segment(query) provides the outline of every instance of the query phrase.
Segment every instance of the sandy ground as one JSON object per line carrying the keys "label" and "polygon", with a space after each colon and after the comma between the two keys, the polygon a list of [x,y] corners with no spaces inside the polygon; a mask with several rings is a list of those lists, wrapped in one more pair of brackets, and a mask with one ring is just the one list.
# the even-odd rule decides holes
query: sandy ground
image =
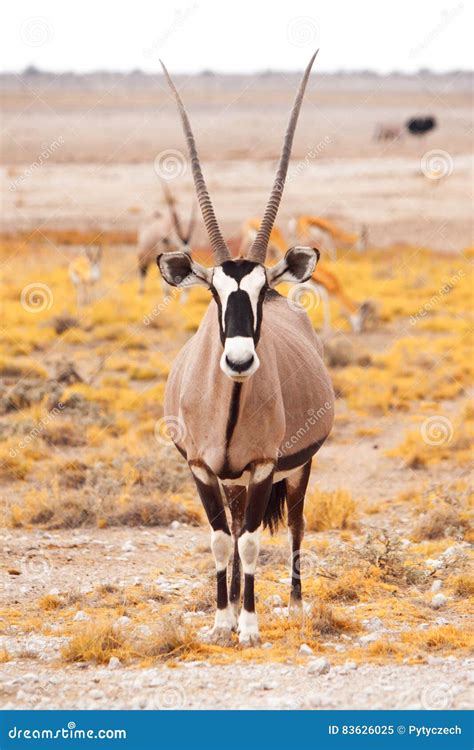
{"label": "sandy ground", "polygon": [[[48,633],[17,634],[15,626],[9,626],[2,637],[2,645],[11,652],[11,660],[2,666],[0,673],[0,705],[3,709],[20,708],[126,708],[149,709],[213,708],[226,709],[264,708],[271,709],[468,709],[472,703],[472,691],[474,658],[429,656],[426,664],[406,665],[402,664],[378,665],[344,659],[344,645],[338,647],[340,659],[336,665],[320,654],[301,656],[283,663],[251,663],[237,659],[230,664],[209,665],[203,660],[183,662],[172,670],[166,664],[140,669],[125,666],[99,667],[88,664],[60,665],[58,658],[67,638]],[[170,586],[182,589],[183,599],[196,583],[195,568],[204,554],[209,557],[207,531],[182,527],[178,529],[146,530],[142,529],[53,531],[49,532],[2,532],[2,559],[24,572],[12,581],[3,575],[0,601],[16,601],[20,609],[26,599],[35,599],[49,592],[79,590],[87,592],[102,582],[124,586],[148,579],[160,569],[159,581],[164,591]],[[193,565],[176,579],[174,548],[193,550]],[[101,561],[99,578],[97,568],[98,555]],[[360,642],[361,653],[367,647]]]}
{"label": "sandy ground", "polygon": [[[382,246],[397,241],[451,250],[470,244],[469,201],[472,164],[469,79],[466,75],[437,77],[427,75],[411,78],[327,77],[314,75],[298,125],[289,177],[278,221],[285,232],[293,215],[307,213],[330,217],[349,230],[357,231],[363,223],[368,226],[370,242]],[[13,78],[6,76],[0,79],[3,109],[0,162],[4,168],[3,228],[9,231],[37,227],[138,229],[162,200],[157,171],[171,169],[169,182],[185,212],[191,209],[192,183],[177,115],[160,78],[136,82],[88,78],[75,80],[39,77]],[[217,213],[227,234],[237,234],[245,218],[261,214],[269,191],[297,79],[293,76],[269,76],[178,79],[189,108]],[[413,113],[435,113],[440,127],[424,138],[405,136],[394,142],[376,143],[372,136],[377,122],[403,124]],[[422,171],[425,164],[440,170],[443,178],[432,181]]]}
{"label": "sandy ground", "polygon": [[[42,596],[73,591],[88,591],[102,583],[123,587],[150,580],[177,597],[177,607],[186,611],[187,597],[197,587],[208,588],[212,567],[207,530],[182,525],[177,528],[86,529],[56,530],[0,529],[0,604],[8,609],[8,618],[0,615],[1,645],[11,656],[0,668],[0,708],[79,708],[469,708],[473,659],[429,656],[426,663],[375,664],[364,658],[364,642],[352,635],[346,647],[361,649],[358,663],[345,658],[343,638],[323,665],[319,653],[289,659],[287,663],[254,663],[236,658],[229,664],[209,664],[200,661],[140,668],[119,665],[115,668],[63,663],[59,658],[65,639],[34,604]],[[312,82],[297,134],[293,162],[279,220],[284,231],[295,213],[312,213],[333,218],[348,230],[368,225],[370,242],[377,246],[405,243],[455,251],[471,243],[470,191],[470,97],[466,77],[397,79],[323,78]],[[1,77],[3,111],[0,165],[4,182],[2,232],[13,233],[35,228],[136,230],[162,201],[155,158],[169,149],[184,150],[176,114],[158,79],[131,85],[121,80],[20,79]],[[258,214],[268,195],[296,78],[276,77],[182,80],[217,211],[227,234],[236,235],[244,218]],[[338,423],[335,434],[318,457],[310,485],[330,491],[341,487],[375,504],[420,486],[420,476],[386,457],[385,451],[400,443],[408,427],[403,415],[390,420],[362,419],[358,426],[381,427],[377,437],[355,437],[355,424]],[[400,124],[416,112],[433,112],[439,118],[440,128],[423,140],[408,138],[382,145],[371,140],[376,122],[387,121]],[[371,352],[386,352],[397,338],[416,333],[406,320],[360,337],[344,334],[353,344]],[[413,524],[413,512],[405,502],[369,516],[373,527],[386,526],[403,538]],[[178,174],[170,183],[184,212],[192,205],[192,186],[187,162],[178,157]],[[421,171],[424,154],[440,149],[445,178],[431,181]],[[465,616],[454,610],[427,613],[432,623],[466,626]],[[44,620],[44,628],[26,629],[20,618],[15,625],[14,609]],[[447,480],[450,466],[440,475],[427,469],[424,480]],[[191,554],[177,571],[175,548]],[[324,531],[318,537],[337,547],[339,536]],[[458,412],[461,400],[443,403],[441,408]],[[128,247],[130,274],[135,275],[133,248]],[[286,536],[282,531],[277,540],[278,549],[285,550]],[[207,611],[199,625],[211,625],[212,613]],[[61,354],[74,356],[66,346]],[[50,153],[54,140],[60,145]]]}

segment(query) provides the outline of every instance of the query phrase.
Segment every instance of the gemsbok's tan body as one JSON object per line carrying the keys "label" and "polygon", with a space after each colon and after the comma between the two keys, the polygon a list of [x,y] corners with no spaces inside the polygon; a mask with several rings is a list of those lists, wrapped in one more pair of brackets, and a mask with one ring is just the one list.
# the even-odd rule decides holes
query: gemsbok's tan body
{"label": "gemsbok's tan body", "polygon": [[[286,508],[292,548],[290,605],[295,609],[301,606],[300,548],[304,530],[303,504],[313,456],[326,440],[333,422],[334,398],[330,380],[322,359],[322,347],[304,310],[292,304],[273,290],[280,282],[299,283],[311,278],[320,254],[310,247],[292,247],[278,264],[266,268],[265,259],[288,168],[294,132],[306,85],[314,59],[313,55],[300,84],[287,130],[274,184],[260,227],[245,257],[233,259],[219,227],[201,169],[193,134],[184,105],[164,66],[165,76],[177,102],[186,138],[197,195],[216,264],[211,268],[202,267],[186,252],[166,253],[157,258],[160,271],[168,283],[182,288],[198,284],[209,289],[214,297],[195,335],[189,340],[173,364],[166,388],[165,409],[177,448],[187,460],[211,528],[211,547],[216,565],[217,607],[212,638],[218,642],[229,642],[232,630],[238,628],[241,644],[257,644],[259,635],[254,593],[254,579],[258,556],[260,530],[264,525],[274,531]],[[229,599],[227,573],[233,549],[233,563]],[[241,608],[241,567],[244,574],[243,600]],[[227,519],[225,501],[230,511],[231,525]]]}

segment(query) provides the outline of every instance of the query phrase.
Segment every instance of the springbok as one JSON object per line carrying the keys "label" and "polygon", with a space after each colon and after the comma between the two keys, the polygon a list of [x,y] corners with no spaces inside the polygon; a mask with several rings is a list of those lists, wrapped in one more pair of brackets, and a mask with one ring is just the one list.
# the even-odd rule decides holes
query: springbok
{"label": "springbok", "polygon": [[[210,268],[197,264],[187,252],[162,253],[157,260],[162,275],[169,284],[179,286],[202,285],[211,291],[213,297],[197,331],[182,349],[172,367],[166,387],[164,413],[174,443],[188,463],[211,527],[211,547],[215,561],[217,584],[217,608],[211,637],[218,642],[229,642],[231,632],[237,625],[241,644],[258,644],[259,634],[254,595],[254,579],[259,549],[259,535],[262,526],[274,531],[283,515],[286,502],[292,551],[291,606],[301,608],[300,548],[304,530],[303,504],[313,456],[324,443],[333,425],[334,393],[322,359],[322,346],[304,310],[294,306],[272,289],[281,282],[302,283],[312,275],[320,253],[309,247],[292,247],[278,264],[265,268],[267,246],[276,217],[287,172],[297,120],[315,54],[302,78],[290,117],[272,191],[258,233],[246,256],[233,259],[220,229],[206,185],[186,109],[163,63],[163,70],[178,107],[186,139],[196,192],[216,265]],[[227,581],[227,570],[233,547],[234,551],[229,600]],[[241,564],[244,572],[243,605],[237,620],[241,590]],[[224,498],[230,508],[232,536],[226,515]]]}
{"label": "springbok", "polygon": [[368,237],[368,231],[366,226],[362,224],[360,234],[346,232],[329,220],[322,217],[310,215],[300,215],[290,221],[289,227],[290,233],[298,238],[298,240],[303,242],[312,241],[317,242],[322,249],[326,250],[332,259],[336,260],[336,252],[337,244],[340,244],[355,248],[356,250],[361,251],[366,249]]}
{"label": "springbok", "polygon": [[[180,249],[190,252],[190,244],[195,225],[195,207],[193,206],[187,229],[184,231],[176,208],[174,199],[166,184],[162,183],[165,200],[169,210],[169,217],[162,216],[160,212],[156,212],[154,220],[138,232],[138,265],[140,281],[139,290],[143,295],[145,282],[149,267],[160,253],[173,252]],[[163,297],[169,293],[169,286],[162,278],[162,287]],[[184,302],[186,294],[182,293],[180,301]]]}
{"label": "springbok", "polygon": [[75,288],[76,294],[76,303],[78,308],[90,302],[92,297],[92,290],[101,277],[102,245],[98,245],[88,246],[83,248],[83,253],[72,260],[69,266],[69,276]]}
{"label": "springbok", "polygon": [[[307,288],[316,293],[323,303],[323,324],[325,330],[331,330],[330,296],[335,297],[339,302],[343,315],[348,319],[352,329],[356,334],[363,331],[367,320],[376,313],[372,303],[368,301],[359,304],[346,293],[337,275],[318,264],[310,279],[306,284]],[[268,247],[268,254],[269,260],[274,261],[284,255],[287,245],[283,233],[278,227],[274,226],[270,235]],[[241,248],[249,247],[254,239],[260,226],[260,219],[254,218],[246,221],[242,229]]]}

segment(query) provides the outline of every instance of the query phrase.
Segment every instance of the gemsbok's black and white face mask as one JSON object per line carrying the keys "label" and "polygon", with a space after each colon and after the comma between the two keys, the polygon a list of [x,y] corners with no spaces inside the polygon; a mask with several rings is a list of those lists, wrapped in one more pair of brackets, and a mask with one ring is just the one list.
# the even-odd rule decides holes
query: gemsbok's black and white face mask
{"label": "gemsbok's black and white face mask", "polygon": [[189,254],[181,252],[163,254],[158,257],[157,262],[162,275],[168,284],[181,288],[197,285],[204,286],[210,290],[218,306],[220,337],[224,349],[220,362],[221,369],[229,378],[241,383],[256,372],[260,363],[256,350],[259,339],[262,320],[264,298],[267,291],[281,283],[302,283],[310,278],[319,259],[319,253],[316,249],[307,247],[294,247],[289,250],[281,261],[271,268],[266,268],[263,264],[247,259],[228,260],[212,268],[207,268],[193,261]]}

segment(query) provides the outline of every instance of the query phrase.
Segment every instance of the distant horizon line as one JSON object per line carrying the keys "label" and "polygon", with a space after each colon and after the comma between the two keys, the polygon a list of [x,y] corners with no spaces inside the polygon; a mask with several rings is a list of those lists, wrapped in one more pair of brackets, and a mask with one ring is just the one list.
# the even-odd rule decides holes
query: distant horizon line
{"label": "distant horizon line", "polygon": [[[85,71],[79,71],[72,69],[65,69],[61,71],[57,71],[40,68],[33,64],[29,64],[21,70],[0,70],[0,76],[12,75],[17,76],[38,75],[62,76],[67,75],[81,77],[100,75],[113,75],[150,77],[154,76],[163,77],[162,70],[148,71],[138,68],[133,68],[126,70],[101,68]],[[384,72],[369,68],[326,70],[319,70],[319,74],[330,76],[351,76],[360,75],[378,77],[400,76],[409,77],[417,76],[421,74],[429,74],[435,76],[464,75],[472,75],[474,70],[461,68],[442,71],[438,71],[428,67],[422,67],[415,71],[407,71],[396,69]],[[301,71],[271,68],[252,71],[222,71],[204,68],[198,71],[191,72],[187,71],[173,73],[177,76],[192,76],[201,77],[224,76],[249,76],[254,75],[267,76],[283,74],[288,75],[299,75]]]}

